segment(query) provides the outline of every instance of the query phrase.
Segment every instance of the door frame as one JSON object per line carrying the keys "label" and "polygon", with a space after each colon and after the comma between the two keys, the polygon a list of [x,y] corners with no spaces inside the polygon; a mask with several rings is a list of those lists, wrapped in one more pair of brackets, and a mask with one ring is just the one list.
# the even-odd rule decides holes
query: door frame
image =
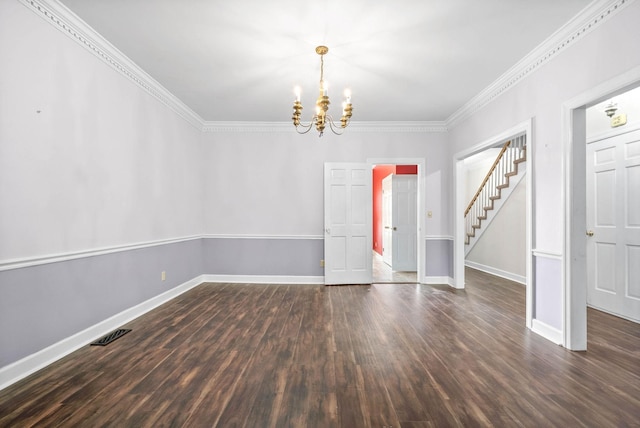
{"label": "door frame", "polygon": [[562,104],[562,141],[564,149],[563,198],[564,222],[562,268],[562,308],[563,312],[562,341],[563,346],[571,350],[579,351],[587,349],[587,322],[586,233],[586,108],[634,88],[640,85],[640,65],[585,92]]}
{"label": "door frame", "polygon": [[[424,258],[426,246],[426,189],[426,172],[425,167],[426,163],[425,158],[398,158],[391,157],[387,158],[368,158],[366,162],[369,168],[373,169],[374,166],[383,164],[392,165],[417,165],[417,180],[418,184],[417,195],[417,244],[417,268],[416,277],[418,282],[423,284],[427,283],[425,266],[426,262]],[[373,235],[373,229],[369,232]]]}
{"label": "door frame", "polygon": [[454,270],[453,287],[463,289],[465,285],[465,259],[464,242],[465,230],[464,211],[468,202],[464,199],[466,186],[464,159],[481,152],[517,134],[525,133],[527,141],[527,172],[525,177],[526,189],[526,272],[526,324],[527,328],[532,328],[533,302],[533,282],[532,273],[533,243],[532,245],[534,207],[532,201],[534,177],[535,172],[534,163],[535,146],[532,131],[533,119],[529,119],[468,149],[456,153],[453,158],[454,219]]}

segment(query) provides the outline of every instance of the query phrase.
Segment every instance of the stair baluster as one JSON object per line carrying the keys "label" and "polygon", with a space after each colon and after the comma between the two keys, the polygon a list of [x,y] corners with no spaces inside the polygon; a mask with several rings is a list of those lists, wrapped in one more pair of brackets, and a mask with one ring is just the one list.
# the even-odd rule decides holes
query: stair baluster
{"label": "stair baluster", "polygon": [[487,220],[487,212],[494,208],[494,201],[500,199],[501,195],[501,190],[509,186],[509,178],[518,174],[518,164],[526,161],[526,135],[521,135],[510,140],[505,143],[494,162],[465,211],[465,245],[470,244],[472,237],[475,237],[477,229],[481,228],[482,220]]}

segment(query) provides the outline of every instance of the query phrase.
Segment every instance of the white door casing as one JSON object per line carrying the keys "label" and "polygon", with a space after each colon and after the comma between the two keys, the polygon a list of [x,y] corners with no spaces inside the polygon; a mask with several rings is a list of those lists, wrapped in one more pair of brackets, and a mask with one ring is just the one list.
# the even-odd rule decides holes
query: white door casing
{"label": "white door casing", "polygon": [[369,284],[372,280],[372,171],[365,163],[325,163],[324,178],[324,236],[325,284]]}
{"label": "white door casing", "polygon": [[636,130],[593,142],[587,144],[587,212],[587,303],[593,307],[640,323],[640,130]]}

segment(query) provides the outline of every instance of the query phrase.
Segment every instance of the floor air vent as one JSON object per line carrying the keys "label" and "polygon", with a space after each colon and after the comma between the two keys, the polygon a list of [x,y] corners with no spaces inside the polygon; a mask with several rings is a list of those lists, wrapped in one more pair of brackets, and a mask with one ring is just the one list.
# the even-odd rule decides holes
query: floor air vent
{"label": "floor air vent", "polygon": [[100,339],[92,343],[91,342],[91,346],[105,346],[126,334],[132,330],[130,329],[119,329],[112,332]]}

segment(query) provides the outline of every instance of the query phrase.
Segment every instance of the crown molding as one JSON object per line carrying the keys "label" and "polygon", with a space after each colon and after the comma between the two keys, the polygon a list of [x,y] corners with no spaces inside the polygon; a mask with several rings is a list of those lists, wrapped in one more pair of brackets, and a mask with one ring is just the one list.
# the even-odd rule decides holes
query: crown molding
{"label": "crown molding", "polygon": [[19,0],[22,4],[76,42],[97,57],[121,74],[126,77],[181,117],[200,131],[204,122],[202,118],[132,61],[65,6],[56,0]]}
{"label": "crown molding", "polygon": [[483,90],[450,116],[446,121],[446,127],[450,129],[468,118],[537,70],[556,57],[568,47],[572,46],[611,17],[618,13],[635,0],[595,0],[585,8],[577,15],[538,46],[489,86]]}
{"label": "crown molding", "polygon": [[[447,125],[442,121],[403,121],[393,122],[351,122],[345,132],[354,133],[362,132],[367,133],[375,132],[380,133],[444,133],[448,131]],[[204,123],[203,132],[214,133],[227,133],[236,132],[249,133],[253,132],[260,133],[292,133],[296,131],[291,122],[227,122],[209,121]]]}
{"label": "crown molding", "polygon": [[[634,1],[635,0],[595,0],[571,20],[490,85],[455,112],[445,121],[383,122],[351,122],[348,132],[409,133],[446,133],[452,128],[478,111],[555,57],[567,48]],[[234,132],[251,132],[266,133],[291,131],[291,122],[233,122],[205,121],[197,114],[65,6],[56,0],[17,0],[45,20],[169,108],[201,132],[219,133]]]}

